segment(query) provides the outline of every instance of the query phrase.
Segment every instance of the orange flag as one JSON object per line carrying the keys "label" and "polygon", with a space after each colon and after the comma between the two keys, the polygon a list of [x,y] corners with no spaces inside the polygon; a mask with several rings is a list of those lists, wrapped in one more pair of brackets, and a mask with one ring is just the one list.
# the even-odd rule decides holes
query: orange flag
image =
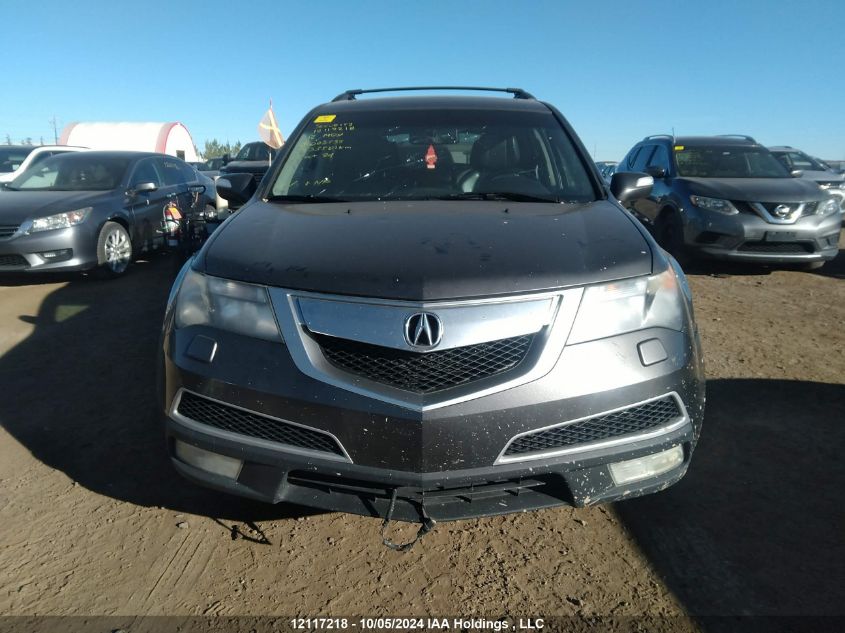
{"label": "orange flag", "polygon": [[272,99],[269,108],[262,118],[258,125],[258,130],[260,138],[269,146],[276,149],[280,148],[284,143],[284,141],[272,109]]}

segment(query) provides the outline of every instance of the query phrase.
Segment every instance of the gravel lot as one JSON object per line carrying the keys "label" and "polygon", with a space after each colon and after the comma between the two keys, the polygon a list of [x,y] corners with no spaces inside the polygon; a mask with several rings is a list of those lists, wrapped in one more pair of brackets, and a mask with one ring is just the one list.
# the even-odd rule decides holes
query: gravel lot
{"label": "gravel lot", "polygon": [[[165,256],[137,264],[125,280],[109,282],[79,278],[0,278],[0,614],[361,615],[500,615],[845,614],[845,514],[842,504],[845,475],[845,251],[819,272],[732,268],[695,271],[691,278],[709,374],[706,423],[690,472],[679,485],[656,495],[605,507],[549,510],[526,514],[442,524],[408,554],[397,554],[380,545],[377,520],[285,506],[273,507],[218,495],[182,481],[168,465],[153,404],[155,352],[162,313],[175,265]],[[410,536],[415,526],[398,525],[396,537]]]}

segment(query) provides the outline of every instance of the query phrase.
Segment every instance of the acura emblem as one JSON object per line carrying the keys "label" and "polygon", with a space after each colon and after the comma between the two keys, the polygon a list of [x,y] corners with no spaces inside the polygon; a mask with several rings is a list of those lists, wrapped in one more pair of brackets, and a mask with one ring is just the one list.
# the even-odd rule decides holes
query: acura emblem
{"label": "acura emblem", "polygon": [[443,332],[443,327],[439,317],[434,314],[422,312],[414,314],[406,319],[404,332],[406,341],[410,346],[422,348],[432,348],[436,346],[440,343]]}
{"label": "acura emblem", "polygon": [[780,218],[786,218],[790,214],[792,210],[790,206],[785,204],[781,204],[776,206],[774,210],[775,215]]}

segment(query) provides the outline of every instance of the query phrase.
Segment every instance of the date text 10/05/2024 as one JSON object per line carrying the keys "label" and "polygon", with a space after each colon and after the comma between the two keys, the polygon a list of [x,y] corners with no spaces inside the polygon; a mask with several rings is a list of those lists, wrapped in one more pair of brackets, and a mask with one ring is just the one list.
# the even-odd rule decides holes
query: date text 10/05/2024
{"label": "date text 10/05/2024", "polygon": [[496,620],[461,618],[395,618],[387,617],[350,619],[346,618],[312,617],[302,617],[289,620],[293,630],[339,630],[354,629],[383,631],[390,630],[459,630],[463,631],[474,630],[498,631],[511,630],[542,630],[545,624],[543,618],[520,618],[515,622],[506,619]]}

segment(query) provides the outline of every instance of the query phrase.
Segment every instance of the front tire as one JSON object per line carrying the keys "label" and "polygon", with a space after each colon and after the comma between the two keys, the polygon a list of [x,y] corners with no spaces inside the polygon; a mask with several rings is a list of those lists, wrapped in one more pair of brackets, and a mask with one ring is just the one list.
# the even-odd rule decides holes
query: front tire
{"label": "front tire", "polygon": [[671,209],[667,209],[661,214],[657,224],[657,240],[660,245],[674,257],[682,267],[686,266],[691,263],[692,257],[684,241],[684,231],[683,222],[678,212]]}
{"label": "front tire", "polygon": [[108,221],[104,225],[99,234],[97,248],[98,267],[104,276],[113,278],[121,276],[126,272],[132,260],[133,250],[131,239],[127,229],[122,225],[116,222]]}

